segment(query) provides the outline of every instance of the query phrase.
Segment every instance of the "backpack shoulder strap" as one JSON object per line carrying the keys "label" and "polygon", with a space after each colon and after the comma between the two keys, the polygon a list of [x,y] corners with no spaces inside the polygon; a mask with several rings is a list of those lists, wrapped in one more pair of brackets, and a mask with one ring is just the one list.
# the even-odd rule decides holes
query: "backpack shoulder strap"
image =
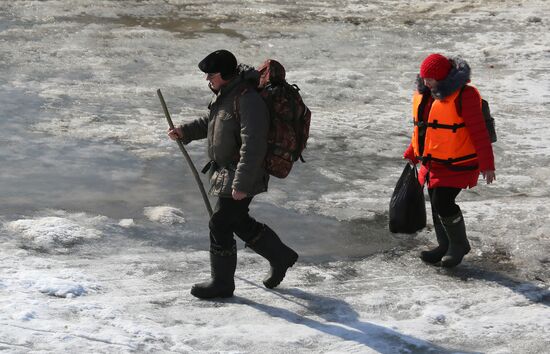
{"label": "backpack shoulder strap", "polygon": [[461,87],[460,91],[455,100],[455,103],[458,115],[462,117],[462,97],[463,93],[465,90],[472,91],[472,90],[479,95],[482,105],[484,100],[478,90],[475,86],[467,85],[465,85]]}
{"label": "backpack shoulder strap", "polygon": [[236,120],[240,123],[240,97],[244,95],[249,89],[249,87],[245,86],[241,88],[235,97],[234,102],[234,112]]}
{"label": "backpack shoulder strap", "polygon": [[455,101],[456,109],[459,116],[462,116],[462,96],[463,92],[467,86],[468,85],[463,85],[465,86],[462,86],[458,95]]}

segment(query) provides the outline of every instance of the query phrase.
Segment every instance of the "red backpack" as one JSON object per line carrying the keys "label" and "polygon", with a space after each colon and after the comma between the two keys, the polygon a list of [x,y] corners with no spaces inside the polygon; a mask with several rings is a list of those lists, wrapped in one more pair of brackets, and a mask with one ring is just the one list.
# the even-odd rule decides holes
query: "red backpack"
{"label": "red backpack", "polygon": [[[310,128],[311,112],[304,103],[300,95],[298,86],[289,84],[285,79],[285,69],[280,63],[269,58],[257,69],[260,73],[260,78],[257,90],[267,104],[270,116],[270,125],[268,135],[268,148],[265,160],[265,168],[269,174],[279,178],[284,178],[289,174],[294,162],[299,159],[304,162],[302,153],[306,146]],[[236,112],[238,112],[238,100],[236,100]]]}

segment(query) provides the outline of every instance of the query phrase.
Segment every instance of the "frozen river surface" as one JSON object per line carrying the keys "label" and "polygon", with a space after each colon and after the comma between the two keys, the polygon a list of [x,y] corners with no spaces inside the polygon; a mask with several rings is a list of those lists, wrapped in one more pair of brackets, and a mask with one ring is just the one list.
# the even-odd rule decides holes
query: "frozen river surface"
{"label": "frozen river surface", "polygon": [[[314,353],[545,353],[550,345],[550,7],[544,0],[456,1],[223,1],[31,1],[0,2],[0,267],[0,350],[17,353],[39,352]],[[191,284],[209,277],[207,219],[199,192],[177,146],[165,137],[166,124],[155,90],[161,88],[177,123],[202,115],[211,96],[197,64],[208,52],[228,48],[244,63],[256,65],[271,57],[285,64],[289,81],[298,84],[314,118],[304,164],[297,164],[289,179],[271,181],[269,193],[256,198],[251,213],[271,226],[302,255],[279,288],[267,291],[260,283],[268,264],[240,244],[235,297],[224,301],[201,302],[188,294]],[[461,193],[459,198],[473,248],[461,266],[451,271],[424,265],[415,255],[435,241],[432,224],[416,235],[393,235],[387,230],[389,198],[403,166],[401,156],[410,139],[410,101],[419,62],[431,52],[463,56],[473,68],[472,82],[489,101],[496,120],[499,141],[494,145],[498,181]],[[187,147],[199,169],[206,162],[205,143],[195,142]]]}

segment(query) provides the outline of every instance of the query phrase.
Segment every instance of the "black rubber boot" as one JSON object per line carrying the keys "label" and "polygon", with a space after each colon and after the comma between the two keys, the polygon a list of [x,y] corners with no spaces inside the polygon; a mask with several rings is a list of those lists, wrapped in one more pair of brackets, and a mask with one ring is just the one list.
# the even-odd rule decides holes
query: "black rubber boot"
{"label": "black rubber boot", "polygon": [[449,217],[441,217],[441,220],[449,238],[449,247],[444,257],[442,258],[441,263],[442,267],[450,268],[460,264],[464,256],[470,252],[471,248],[466,235],[465,225],[462,213],[459,211],[456,215]]}
{"label": "black rubber boot", "polygon": [[434,228],[436,235],[438,246],[428,251],[423,251],[420,253],[420,257],[423,261],[431,264],[435,264],[441,261],[443,257],[447,252],[449,245],[449,240],[446,233],[445,229],[441,223],[438,216],[435,217],[438,219],[434,219]]}
{"label": "black rubber boot", "polygon": [[210,254],[211,274],[211,280],[207,282],[196,284],[191,288],[191,294],[196,297],[201,299],[222,298],[232,297],[235,288],[234,279],[234,275],[236,268],[236,262],[237,258],[235,246],[234,249],[230,251],[218,251],[211,248]]}
{"label": "black rubber boot", "polygon": [[282,242],[275,232],[266,225],[264,226],[257,236],[246,245],[269,261],[271,268],[269,272],[263,281],[264,286],[271,289],[279,285],[285,277],[287,269],[294,265],[298,258],[298,254],[293,250],[284,244]]}

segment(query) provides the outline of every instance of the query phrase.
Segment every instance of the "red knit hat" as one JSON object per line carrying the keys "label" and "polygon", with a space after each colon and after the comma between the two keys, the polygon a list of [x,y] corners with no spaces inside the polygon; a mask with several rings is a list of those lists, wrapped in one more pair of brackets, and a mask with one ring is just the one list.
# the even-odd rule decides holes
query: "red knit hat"
{"label": "red knit hat", "polygon": [[449,60],[444,56],[440,54],[432,54],[425,58],[420,67],[420,78],[429,78],[434,79],[438,81],[443,80],[448,74],[451,69],[451,64]]}

